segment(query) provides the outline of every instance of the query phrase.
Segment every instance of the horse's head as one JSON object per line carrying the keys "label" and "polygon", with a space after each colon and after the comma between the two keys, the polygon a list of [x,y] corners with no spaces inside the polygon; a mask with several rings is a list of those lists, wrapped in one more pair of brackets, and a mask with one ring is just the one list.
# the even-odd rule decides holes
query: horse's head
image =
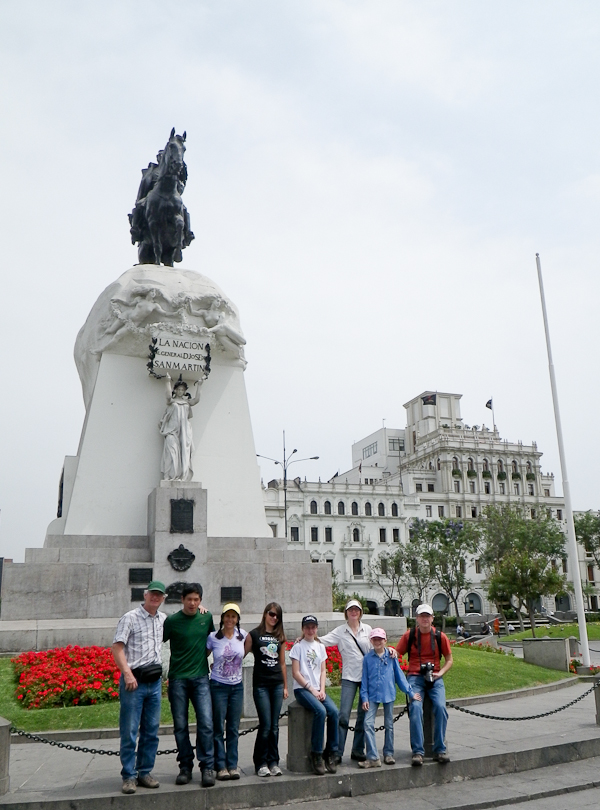
{"label": "horse's head", "polygon": [[186,132],[181,135],[175,135],[175,129],[173,128],[169,139],[162,154],[159,167],[161,175],[168,175],[177,176],[183,167],[184,161]]}

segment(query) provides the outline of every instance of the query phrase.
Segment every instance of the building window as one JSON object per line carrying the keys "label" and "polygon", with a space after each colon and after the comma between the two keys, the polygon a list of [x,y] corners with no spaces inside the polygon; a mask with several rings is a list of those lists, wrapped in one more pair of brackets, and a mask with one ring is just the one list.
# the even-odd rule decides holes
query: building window
{"label": "building window", "polygon": [[557,520],[562,521],[563,517],[563,510],[561,509],[557,509],[556,514]]}
{"label": "building window", "polygon": [[421,492],[423,491],[423,487],[422,483],[417,483],[416,486],[416,492]]}
{"label": "building window", "polygon": [[471,471],[475,470],[474,469],[474,463],[472,458],[470,456],[468,459],[467,465],[467,469]]}
{"label": "building window", "polygon": [[544,491],[544,497],[550,497],[550,490],[545,488]]}
{"label": "building window", "polygon": [[437,458],[437,470],[440,471],[441,469],[441,459],[439,458]]}
{"label": "building window", "polygon": [[486,457],[483,460],[483,471],[488,472],[489,470],[489,463]]}
{"label": "building window", "polygon": [[502,473],[503,471],[503,463],[501,459],[499,459],[497,463],[497,468],[499,473]]}
{"label": "building window", "polygon": [[392,437],[388,439],[388,445],[389,451],[394,452],[404,451],[405,448],[404,443],[404,439],[399,437]]}
{"label": "building window", "polygon": [[312,500],[310,504],[310,514],[317,514],[317,504],[315,500]]}
{"label": "building window", "polygon": [[380,528],[379,531],[379,542],[381,543],[385,543],[387,542],[386,533],[386,529],[384,528]]}
{"label": "building window", "polygon": [[353,542],[357,542],[356,543],[360,542],[360,532],[358,528],[354,528],[352,533],[353,537]]}
{"label": "building window", "polygon": [[532,466],[530,461],[529,460],[526,464],[526,469],[527,473],[532,473]]}
{"label": "building window", "polygon": [[460,481],[456,480],[454,482],[454,492],[456,493],[460,493]]}
{"label": "building window", "polygon": [[587,568],[587,574],[588,580],[590,584],[595,584],[594,567],[593,565],[588,565]]}
{"label": "building window", "polygon": [[567,569],[567,558],[565,557],[563,558],[562,559],[562,569],[565,574],[568,572]]}
{"label": "building window", "polygon": [[393,517],[398,517],[398,505],[395,503],[393,503],[391,507],[391,513]]}
{"label": "building window", "polygon": [[295,526],[292,526],[290,530],[291,534],[291,541],[298,542],[299,540],[299,527]]}
{"label": "building window", "polygon": [[312,527],[311,528],[311,542],[315,543],[318,542],[318,527],[314,526]]}
{"label": "building window", "polygon": [[278,536],[277,533],[278,529],[277,524],[273,523],[274,524],[269,524],[271,528],[273,536],[273,537],[277,537]]}
{"label": "building window", "polygon": [[363,459],[369,458],[377,453],[377,442],[374,442],[363,449]]}
{"label": "building window", "polygon": [[432,517],[432,506],[430,505],[426,505],[425,509],[426,513],[426,517]]}
{"label": "building window", "polygon": [[471,493],[475,493],[475,483],[474,481],[470,481],[469,484],[469,490]]}
{"label": "building window", "polygon": [[372,514],[372,507],[370,502],[366,502],[365,507],[365,515],[367,516],[371,516]]}
{"label": "building window", "polygon": [[475,572],[478,574],[482,573],[481,572],[481,561],[480,559],[476,559],[475,562]]}
{"label": "building window", "polygon": [[358,511],[358,505],[356,501],[353,501],[351,507],[351,511],[352,515],[356,515],[357,516],[359,512]]}
{"label": "building window", "polygon": [[528,484],[528,493],[530,496],[534,496],[534,485],[532,484]]}
{"label": "building window", "polygon": [[518,466],[516,461],[514,459],[512,462],[512,473],[518,473]]}
{"label": "building window", "polygon": [[381,501],[378,505],[378,515],[381,516],[385,516],[385,507],[383,503]]}
{"label": "building window", "polygon": [[461,574],[465,574],[466,572],[466,565],[465,560],[461,558],[459,563],[460,567],[460,570]]}
{"label": "building window", "polygon": [[490,482],[489,481],[485,481],[487,482],[484,482],[484,490],[485,494],[490,494],[491,492]]}
{"label": "building window", "polygon": [[456,516],[457,518],[461,518],[462,516],[462,506],[458,505],[456,507]]}
{"label": "building window", "polygon": [[434,484],[432,483],[428,483],[427,486],[427,491],[430,492],[434,492],[435,490]]}
{"label": "building window", "polygon": [[452,458],[452,468],[455,469],[459,469],[459,462],[457,457],[456,456]]}
{"label": "building window", "polygon": [[324,512],[327,516],[332,514],[331,502],[329,501],[325,501],[324,506]]}
{"label": "building window", "polygon": [[440,517],[444,517],[444,506],[442,505],[438,505],[438,516]]}
{"label": "building window", "polygon": [[388,570],[388,561],[385,557],[381,559],[380,565],[381,569],[381,573],[383,576],[387,576]]}
{"label": "building window", "polygon": [[352,563],[353,575],[355,577],[363,577],[363,563],[361,559],[353,559]]}
{"label": "building window", "polygon": [[471,516],[472,518],[476,518],[477,516],[477,507],[471,507]]}
{"label": "building window", "polygon": [[536,509],[534,508],[533,507],[530,511],[531,518],[534,519],[536,518]]}
{"label": "building window", "polygon": [[341,502],[338,502],[338,508],[337,506],[338,515],[344,515],[345,513],[345,506],[343,501],[339,501]]}
{"label": "building window", "polygon": [[333,542],[332,533],[332,528],[330,527],[326,527],[325,530],[325,542],[327,543],[331,543]]}
{"label": "building window", "polygon": [[393,531],[393,542],[395,543],[399,543],[400,538],[399,537],[399,530],[398,528],[394,528]]}
{"label": "building window", "polygon": [[505,494],[505,484],[503,483],[499,483],[499,493],[503,495]]}
{"label": "building window", "polygon": [[520,495],[520,486],[518,483],[514,483],[513,486],[515,495]]}

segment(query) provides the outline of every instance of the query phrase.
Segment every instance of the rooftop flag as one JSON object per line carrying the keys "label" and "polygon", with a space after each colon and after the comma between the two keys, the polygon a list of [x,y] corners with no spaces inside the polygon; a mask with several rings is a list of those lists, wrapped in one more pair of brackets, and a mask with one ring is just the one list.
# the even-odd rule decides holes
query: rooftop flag
{"label": "rooftop flag", "polygon": [[486,408],[493,409],[492,399],[490,398],[486,403]]}
{"label": "rooftop flag", "polygon": [[436,405],[436,394],[431,394],[422,397],[422,401],[423,405]]}

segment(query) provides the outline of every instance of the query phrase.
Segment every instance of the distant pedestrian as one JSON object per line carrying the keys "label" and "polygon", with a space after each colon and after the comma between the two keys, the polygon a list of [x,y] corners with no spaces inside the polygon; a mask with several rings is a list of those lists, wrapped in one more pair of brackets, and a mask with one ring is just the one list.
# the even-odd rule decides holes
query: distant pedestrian
{"label": "distant pedestrian", "polygon": [[243,707],[242,665],[245,654],[245,640],[248,633],[240,627],[240,609],[237,604],[229,603],[223,606],[219,630],[210,634],[207,640],[207,649],[213,653],[213,664],[210,679],[214,733],[215,766],[217,771],[216,778],[221,781],[239,779],[241,774],[238,764],[239,725]]}
{"label": "distant pedestrian", "polygon": [[421,696],[409,685],[397,659],[392,656],[386,645],[387,635],[383,628],[374,628],[369,635],[373,648],[364,658],[360,697],[362,707],[366,714],[364,727],[366,743],[366,760],[358,763],[360,768],[370,768],[381,767],[381,761],[378,754],[375,737],[375,718],[379,704],[383,704],[385,733],[383,751],[384,764],[395,765],[394,752],[393,709],[396,696],[396,685],[412,700],[421,701]]}
{"label": "distant pedestrian", "polygon": [[[302,618],[302,638],[291,650],[294,696],[299,704],[313,713],[310,756],[313,769],[317,775],[325,775],[325,770],[336,774],[336,753],[338,745],[338,711],[333,700],[325,693],[326,665],[327,654],[324,644],[316,638],[318,629],[318,619],[310,613]],[[327,725],[327,741],[324,749],[323,743],[326,723]]]}
{"label": "distant pedestrian", "polygon": [[246,653],[250,651],[254,654],[253,683],[253,696],[257,712],[259,725],[256,736],[253,757],[256,774],[261,777],[280,776],[278,741],[279,735],[279,717],[283,701],[288,698],[287,675],[285,661],[285,635],[283,625],[281,606],[275,602],[271,602],[265,607],[260,625],[249,632],[245,640]]}
{"label": "distant pedestrian", "polygon": [[159,740],[158,734],[161,709],[161,692],[163,624],[167,616],[159,610],[165,598],[166,590],[163,583],[156,580],[150,583],[144,593],[144,602],[139,607],[124,614],[119,621],[112,645],[112,653],[121,675],[119,685],[120,712],[119,716],[121,775],[123,780],[122,793],[133,794],[138,786],[149,788],[159,788],[159,782],[151,774],[155,761]]}

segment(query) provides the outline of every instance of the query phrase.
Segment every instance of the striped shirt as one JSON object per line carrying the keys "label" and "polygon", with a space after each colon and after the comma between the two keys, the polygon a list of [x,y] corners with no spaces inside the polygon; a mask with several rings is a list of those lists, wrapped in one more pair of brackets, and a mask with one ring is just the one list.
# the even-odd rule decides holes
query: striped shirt
{"label": "striped shirt", "polygon": [[161,663],[161,655],[163,631],[163,625],[166,618],[165,614],[159,611],[154,616],[147,612],[141,604],[139,607],[128,612],[122,616],[118,623],[114,638],[113,643],[123,642],[126,660],[131,669],[150,664]]}

